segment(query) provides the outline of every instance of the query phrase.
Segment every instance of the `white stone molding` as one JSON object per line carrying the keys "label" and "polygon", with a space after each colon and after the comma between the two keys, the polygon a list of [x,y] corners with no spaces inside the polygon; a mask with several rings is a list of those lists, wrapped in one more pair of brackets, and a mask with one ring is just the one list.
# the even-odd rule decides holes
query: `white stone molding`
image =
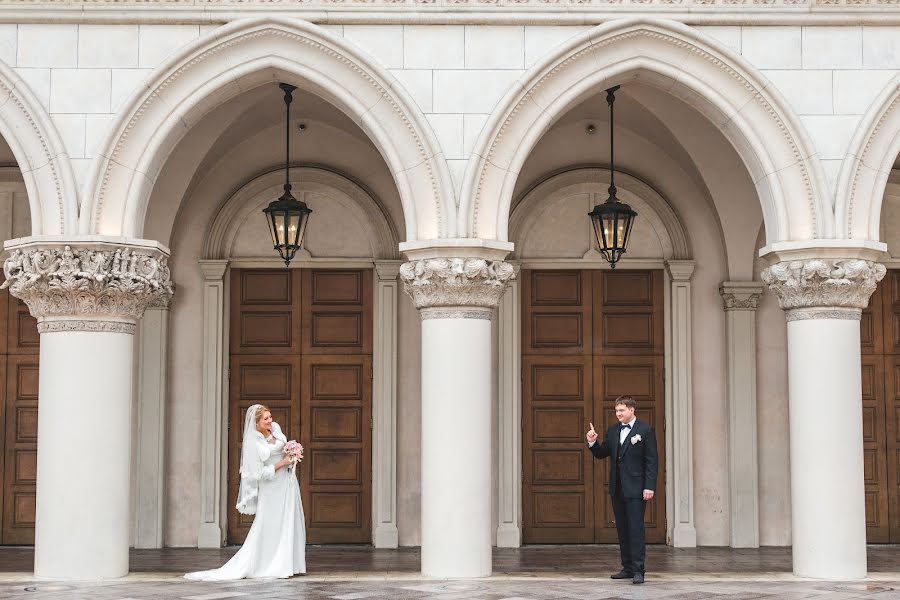
{"label": "white stone molding", "polygon": [[508,291],[501,299],[498,314],[499,361],[498,386],[499,405],[498,410],[498,507],[496,541],[497,547],[520,548],[522,541],[521,525],[522,513],[522,457],[521,453],[522,425],[521,386],[521,297],[519,281],[515,279],[508,282]]}
{"label": "white stone molding", "polygon": [[756,311],[764,286],[759,282],[723,282],[719,288],[725,308],[728,406],[728,431],[729,505],[731,548],[759,548],[759,491],[756,381]]}
{"label": "white stone molding", "polygon": [[23,300],[38,323],[38,330],[43,333],[54,331],[98,331],[134,333],[136,324],[148,306],[164,303],[175,291],[168,266],[168,249],[156,243],[144,240],[86,241],[32,237],[9,241],[5,248],[12,253],[4,262],[4,288],[8,287],[12,295]]}
{"label": "white stone molding", "polygon": [[[389,260],[399,258],[398,247],[398,234],[379,199],[349,177],[323,168],[296,165],[291,168],[293,194],[299,197],[308,192],[323,192],[339,201],[346,210],[358,213],[360,218],[370,225],[378,243],[372,249],[372,256],[378,259]],[[263,174],[251,180],[231,196],[219,209],[204,241],[203,257],[207,259],[233,259],[233,249],[237,236],[248,218],[258,218],[263,208],[274,198],[281,194],[284,181],[283,169]],[[302,250],[298,259],[305,257]]]}
{"label": "white stone molding", "polygon": [[667,378],[666,421],[670,425],[667,429],[667,484],[671,489],[667,491],[668,537],[674,547],[696,547],[696,529],[694,515],[692,389],[692,288],[691,279],[696,263],[690,260],[668,260],[665,267],[670,281],[668,309],[666,317],[670,331],[666,345],[666,360],[671,377]]}
{"label": "white stone molding", "polygon": [[303,20],[271,17],[236,21],[215,30],[180,49],[155,70],[117,114],[94,162],[81,208],[80,231],[116,234],[141,231],[150,194],[167,156],[188,131],[214,107],[266,82],[274,86],[276,80],[288,81],[329,101],[359,124],[382,155],[397,184],[405,218],[407,240],[455,236],[455,197],[448,168],[432,129],[411,97],[384,68],[342,37]]}
{"label": "white stone molding", "polygon": [[[523,242],[542,217],[541,206],[552,206],[557,199],[562,199],[577,194],[595,194],[605,197],[609,184],[609,171],[605,168],[577,168],[553,175],[532,188],[516,203],[509,220],[509,239],[515,242],[518,257]],[[676,260],[688,259],[691,255],[690,243],[681,221],[664,197],[644,181],[626,173],[618,172],[616,183],[620,200],[629,204],[650,224],[662,246],[663,257]],[[598,252],[591,248],[589,254],[591,259],[602,260]]]}
{"label": "white stone molding", "polygon": [[138,360],[137,385],[137,435],[134,486],[135,508],[134,548],[162,548],[164,541],[163,535],[166,469],[165,455],[166,441],[166,405],[168,397],[167,359],[169,306],[148,307],[139,323],[137,341]]}
{"label": "white stone molding", "polygon": [[37,97],[13,69],[0,62],[0,135],[11,149],[26,186],[32,223],[31,235],[73,235],[77,232],[78,206],[78,191],[72,167],[64,144],[52,120]]}
{"label": "white stone molding", "polygon": [[859,240],[879,241],[880,217],[883,197],[890,174],[900,150],[900,75],[897,75],[873,102],[859,124],[843,161],[838,179],[835,198],[836,230],[838,236]]}
{"label": "white stone molding", "polygon": [[376,548],[396,548],[400,545],[397,524],[397,452],[396,446],[397,410],[397,336],[399,285],[398,278],[400,261],[377,261],[375,265],[376,279],[374,305],[373,408],[373,498],[372,514],[374,522],[373,543]]}
{"label": "white stone molding", "polygon": [[854,0],[619,0],[603,0],[593,3],[582,0],[561,0],[551,3],[544,0],[455,0],[444,2],[429,0],[368,0],[364,3],[347,3],[340,0],[318,0],[279,2],[272,0],[228,0],[206,3],[195,0],[145,0],[127,5],[127,11],[122,11],[122,0],[94,0],[88,5],[79,0],[30,0],[26,8],[19,3],[0,4],[0,23],[151,23],[215,25],[239,18],[267,14],[277,7],[279,14],[323,24],[351,24],[368,23],[412,25],[427,24],[581,25],[598,23],[634,14],[656,16],[695,25],[853,25],[898,25],[900,17],[889,9],[897,0],[881,0],[871,3]]}
{"label": "white stone molding", "polygon": [[224,276],[228,266],[228,260],[200,260],[200,266],[204,276],[203,291],[203,338],[201,452],[201,492],[200,521],[198,531],[198,548],[220,548],[225,540],[224,512],[227,501],[226,476],[224,470],[227,463],[227,450],[225,443],[226,412],[228,403],[225,384],[226,374],[225,369],[227,349],[225,335],[226,299]]}
{"label": "white stone molding", "polygon": [[886,272],[884,265],[870,260],[854,259],[809,259],[778,262],[765,269],[761,275],[763,281],[776,295],[788,321],[814,319],[841,319],[860,320],[861,310],[867,306],[869,298]]}
{"label": "white stone molding", "polygon": [[460,201],[458,230],[473,237],[506,240],[512,195],[516,179],[528,155],[549,126],[561,115],[593,93],[599,93],[611,84],[634,79],[661,89],[696,108],[714,123],[729,123],[721,129],[741,157],[758,190],[769,244],[786,239],[803,240],[833,236],[834,219],[822,170],[805,130],[785,102],[748,61],[695,29],[669,21],[646,19],[620,19],[584,32],[561,45],[523,76],[490,116],[476,144],[464,176]]}
{"label": "white stone molding", "polygon": [[491,309],[497,307],[504,292],[508,281],[515,277],[515,268],[509,263],[478,258],[437,258],[417,260],[405,263],[400,267],[400,278],[404,282],[405,290],[419,309],[455,307],[465,307],[469,309],[457,315],[450,314],[437,318],[484,318],[479,315],[484,311],[474,310],[480,307]]}

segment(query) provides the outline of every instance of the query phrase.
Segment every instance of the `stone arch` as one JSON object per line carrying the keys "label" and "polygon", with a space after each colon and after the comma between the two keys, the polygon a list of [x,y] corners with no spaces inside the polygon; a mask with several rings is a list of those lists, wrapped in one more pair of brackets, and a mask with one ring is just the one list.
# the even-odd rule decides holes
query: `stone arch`
{"label": "stone arch", "polygon": [[[291,171],[293,192],[297,197],[310,192],[324,191],[333,200],[352,212],[355,217],[368,223],[372,234],[372,258],[383,260],[399,259],[397,232],[377,198],[358,184],[345,176],[326,169],[314,167],[293,167]],[[202,255],[203,260],[231,259],[236,238],[247,219],[258,215],[271,200],[281,194],[284,181],[283,171],[279,170],[260,175],[244,185],[223,203],[210,226],[204,240]],[[300,252],[309,255],[304,248]]]}
{"label": "stone arch", "polygon": [[837,235],[845,238],[877,242],[880,238],[880,224],[883,195],[894,164],[900,152],[900,75],[897,75],[879,95],[862,118],[843,161],[837,184],[835,205]]}
{"label": "stone arch", "polygon": [[[565,171],[548,177],[527,191],[512,210],[509,222],[509,238],[516,242],[532,228],[540,215],[541,204],[548,204],[575,193],[591,193],[601,196],[605,194],[609,184],[609,169],[585,167]],[[616,172],[616,180],[619,199],[633,206],[656,234],[662,247],[664,260],[688,260],[693,257],[687,233],[680,219],[665,198],[652,187],[640,179],[624,172]],[[585,258],[601,260],[600,255],[591,248]],[[585,219],[585,227],[589,230],[589,224]],[[518,242],[515,249],[520,250]]]}
{"label": "stone arch", "polygon": [[143,87],[133,95],[113,123],[99,155],[92,168],[79,226],[82,234],[140,236],[152,187],[170,152],[193,125],[215,107],[252,88],[285,80],[327,100],[355,121],[381,153],[396,182],[405,215],[406,241],[455,235],[455,205],[453,189],[446,163],[433,133],[418,107],[390,74],[338,36],[318,26],[298,20],[265,18],[237,21],[216,30],[179,51],[156,70]]}
{"label": "stone arch", "polygon": [[25,82],[8,66],[0,62],[0,133],[13,152],[26,187],[30,209],[33,235],[55,235],[76,233],[78,209],[77,187],[69,158],[62,140],[47,112]]}
{"label": "stone arch", "polygon": [[688,103],[711,120],[735,148],[753,178],[762,207],[769,244],[787,240],[805,240],[833,236],[833,215],[826,194],[822,171],[806,133],[783,99],[745,59],[687,25],[655,19],[624,19],[602,25],[574,37],[524,75],[493,112],[480,135],[463,180],[458,230],[474,237],[507,240],[510,205],[517,175],[535,144],[554,121],[571,108],[609,86],[635,80],[651,85]]}

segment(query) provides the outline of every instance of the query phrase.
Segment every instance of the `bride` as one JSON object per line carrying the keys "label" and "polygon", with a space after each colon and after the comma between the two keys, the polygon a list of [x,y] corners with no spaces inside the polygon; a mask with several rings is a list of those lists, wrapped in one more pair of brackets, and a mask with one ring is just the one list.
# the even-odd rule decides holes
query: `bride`
{"label": "bride", "polygon": [[282,453],[287,440],[266,406],[255,404],[247,409],[244,425],[240,469],[241,478],[236,509],[243,514],[256,514],[255,519],[242,547],[226,564],[217,569],[186,574],[185,578],[203,581],[215,581],[265,577],[284,578],[306,572],[305,553],[306,540],[304,518],[298,483],[292,469],[287,468],[292,462]]}

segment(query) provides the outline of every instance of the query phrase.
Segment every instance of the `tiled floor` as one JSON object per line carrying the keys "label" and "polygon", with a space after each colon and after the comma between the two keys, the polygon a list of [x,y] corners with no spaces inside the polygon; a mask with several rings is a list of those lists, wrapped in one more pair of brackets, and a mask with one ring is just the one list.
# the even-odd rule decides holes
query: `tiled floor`
{"label": "tiled floor", "polygon": [[679,549],[657,546],[648,548],[648,580],[644,586],[607,579],[617,565],[617,548],[609,546],[560,546],[494,550],[494,577],[475,580],[436,580],[419,577],[419,549],[378,550],[361,547],[308,547],[308,575],[284,580],[248,580],[225,583],[188,582],[180,577],[183,572],[216,567],[234,553],[234,547],[220,550],[175,549],[132,551],[132,574],[123,579],[103,582],[67,583],[33,581],[31,548],[0,548],[0,598],[60,600],[88,599],[105,600],[152,599],[209,600],[240,598],[363,600],[382,598],[405,600],[436,598],[444,600],[529,600],[584,599],[749,600],[755,598],[774,600],[871,598],[900,600],[900,546],[873,546],[869,548],[869,580],[862,582],[827,582],[799,579],[790,574],[790,549],[782,548],[735,550],[724,548]]}

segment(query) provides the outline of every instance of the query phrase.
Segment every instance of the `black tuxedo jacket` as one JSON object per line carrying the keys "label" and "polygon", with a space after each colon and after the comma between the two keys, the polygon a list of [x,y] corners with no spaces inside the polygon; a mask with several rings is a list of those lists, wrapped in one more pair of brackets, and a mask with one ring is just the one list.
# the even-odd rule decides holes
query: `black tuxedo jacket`
{"label": "black tuxedo jacket", "polygon": [[[621,484],[623,498],[642,498],[644,489],[656,491],[658,459],[654,429],[641,420],[636,420],[623,445],[619,446],[620,427],[618,423],[610,427],[601,441],[600,437],[589,449],[596,459],[610,457],[609,482],[609,493],[615,495],[618,484]],[[632,438],[637,435],[641,436],[639,441],[632,443]]]}

